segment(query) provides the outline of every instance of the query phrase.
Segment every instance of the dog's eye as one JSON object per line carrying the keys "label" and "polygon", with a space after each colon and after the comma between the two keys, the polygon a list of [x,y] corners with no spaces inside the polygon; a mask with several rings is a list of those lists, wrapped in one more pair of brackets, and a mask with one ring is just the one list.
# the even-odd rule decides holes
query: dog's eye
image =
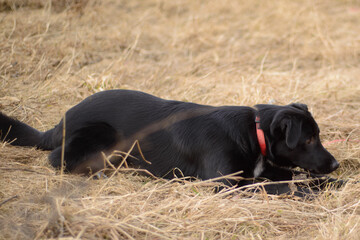
{"label": "dog's eye", "polygon": [[306,144],[310,144],[314,143],[315,139],[316,138],[312,137],[308,139],[305,141]]}

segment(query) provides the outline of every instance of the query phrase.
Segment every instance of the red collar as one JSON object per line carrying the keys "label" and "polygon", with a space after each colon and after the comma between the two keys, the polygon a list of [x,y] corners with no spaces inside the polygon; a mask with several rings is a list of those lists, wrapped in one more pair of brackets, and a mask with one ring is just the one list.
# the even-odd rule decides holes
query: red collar
{"label": "red collar", "polygon": [[266,156],[266,145],[264,133],[262,129],[261,130],[260,121],[260,117],[258,116],[257,115],[255,121],[256,125],[256,129],[258,142],[259,143],[261,152],[263,156]]}

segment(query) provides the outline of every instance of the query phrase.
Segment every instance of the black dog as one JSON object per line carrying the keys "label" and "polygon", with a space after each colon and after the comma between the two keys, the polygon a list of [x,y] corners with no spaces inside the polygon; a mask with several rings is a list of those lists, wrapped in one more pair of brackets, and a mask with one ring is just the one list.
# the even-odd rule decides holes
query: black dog
{"label": "black dog", "polygon": [[[103,153],[109,155],[115,150],[128,151],[136,140],[141,148],[135,148],[131,153],[132,157],[126,159],[128,165],[137,168],[145,169],[157,176],[168,178],[174,177],[174,172],[178,171],[184,176],[192,176],[205,180],[238,172],[244,179],[237,182],[233,180],[221,180],[227,184],[245,185],[253,182],[248,178],[265,178],[273,181],[290,180],[299,172],[292,171],[291,168],[300,167],[314,174],[327,174],[338,168],[339,162],[321,145],[318,126],[305,105],[296,103],[284,106],[268,105],[256,105],[255,108],[240,106],[226,106],[216,107],[177,101],[164,100],[142,92],[125,90],[110,90],[94,94],[72,108],[66,113],[65,150],[64,156],[66,168],[69,172],[82,173],[97,172],[105,167]],[[0,113],[0,127],[3,141],[11,141],[11,145],[26,146],[35,146],[44,150],[53,150],[49,156],[51,164],[60,168],[64,120],[52,129],[45,132],[41,132],[21,122]],[[281,193],[291,191],[287,184],[275,184],[265,186],[270,193]],[[111,163],[115,165],[123,161],[122,156],[111,158]],[[334,181],[326,177],[326,181]]]}

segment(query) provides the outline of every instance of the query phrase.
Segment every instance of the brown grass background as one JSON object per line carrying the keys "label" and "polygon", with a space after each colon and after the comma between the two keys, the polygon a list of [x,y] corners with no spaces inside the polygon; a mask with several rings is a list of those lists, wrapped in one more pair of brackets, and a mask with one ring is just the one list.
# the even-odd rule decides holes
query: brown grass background
{"label": "brown grass background", "polygon": [[141,90],[164,98],[216,105],[253,105],[259,103],[287,104],[296,101],[306,103],[319,123],[324,144],[342,164],[332,176],[350,179],[350,183],[340,190],[328,190],[314,200],[308,200],[259,194],[251,195],[242,192],[213,194],[211,182],[168,181],[149,178],[122,171],[107,179],[96,180],[74,175],[62,174],[47,163],[47,153],[29,148],[12,147],[5,143],[0,144],[0,239],[221,239],[360,239],[360,184],[353,181],[360,181],[360,80],[360,2],[355,0],[296,0],[240,1],[144,0],[0,0],[0,110],[41,130],[47,130],[58,122],[67,109],[93,93],[106,89],[120,88]]}

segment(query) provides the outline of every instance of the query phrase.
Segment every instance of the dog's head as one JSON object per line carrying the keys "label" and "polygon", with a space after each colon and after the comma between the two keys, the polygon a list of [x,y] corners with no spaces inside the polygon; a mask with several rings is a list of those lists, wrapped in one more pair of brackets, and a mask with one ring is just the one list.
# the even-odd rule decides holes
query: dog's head
{"label": "dog's head", "polygon": [[268,159],[278,166],[291,167],[300,167],[314,173],[325,174],[329,173],[337,169],[339,164],[336,160],[323,146],[320,141],[319,134],[319,127],[308,110],[307,105],[296,103],[284,106],[262,105],[257,106],[261,115],[261,128],[264,130],[267,142],[268,152],[269,154]]}

